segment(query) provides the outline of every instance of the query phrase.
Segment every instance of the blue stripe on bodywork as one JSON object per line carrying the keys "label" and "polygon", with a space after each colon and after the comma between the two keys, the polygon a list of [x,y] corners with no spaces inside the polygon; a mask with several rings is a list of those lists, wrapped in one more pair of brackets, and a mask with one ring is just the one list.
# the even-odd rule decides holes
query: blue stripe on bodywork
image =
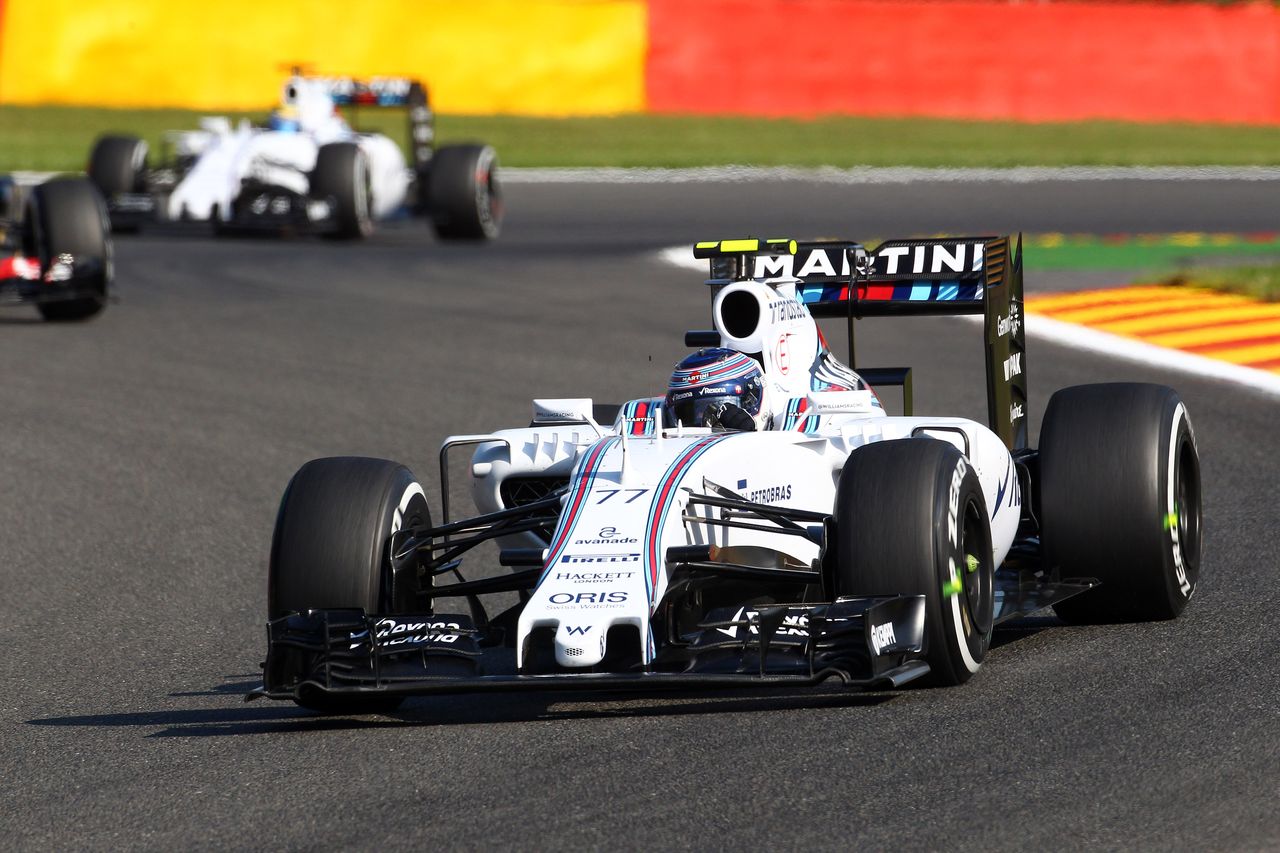
{"label": "blue stripe on bodywork", "polygon": [[677,491],[675,485],[689,468],[713,445],[730,437],[730,435],[719,435],[702,439],[692,444],[677,456],[659,481],[648,515],[645,533],[644,560],[643,570],[645,575],[646,589],[651,606],[656,587],[657,567],[660,559],[656,551],[662,547],[663,534],[670,504],[675,500]]}

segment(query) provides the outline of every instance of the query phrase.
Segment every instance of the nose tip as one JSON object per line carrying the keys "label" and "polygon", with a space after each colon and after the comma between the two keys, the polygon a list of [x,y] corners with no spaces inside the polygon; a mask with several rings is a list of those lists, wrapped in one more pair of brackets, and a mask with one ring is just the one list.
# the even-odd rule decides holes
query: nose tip
{"label": "nose tip", "polygon": [[555,638],[555,656],[557,664],[564,667],[587,667],[596,665],[602,661],[605,653],[605,633],[596,625],[577,625],[562,621],[558,626]]}

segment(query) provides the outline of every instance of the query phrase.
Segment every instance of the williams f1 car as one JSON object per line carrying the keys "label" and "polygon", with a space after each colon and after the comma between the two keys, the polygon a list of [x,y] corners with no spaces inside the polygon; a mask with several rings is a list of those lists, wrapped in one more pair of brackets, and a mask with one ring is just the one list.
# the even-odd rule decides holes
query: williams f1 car
{"label": "williams f1 car", "polygon": [[[1195,437],[1185,405],[1171,388],[1141,384],[1084,385],[1056,391],[1048,403],[1037,449],[1029,448],[1020,238],[891,240],[870,251],[855,243],[739,240],[698,243],[694,254],[709,260],[714,330],[687,332],[686,345],[716,348],[681,363],[666,397],[634,399],[609,416],[589,399],[535,399],[530,426],[447,438],[440,451],[442,518],[433,523],[423,488],[406,467],[389,461],[352,457],[311,460],[292,477],[279,508],[269,566],[268,645],[263,686],[253,693],[325,711],[388,709],[406,696],[442,692],[707,686],[811,685],[830,678],[861,688],[894,688],[921,679],[946,686],[965,682],[980,670],[997,624],[1049,606],[1071,623],[1173,618],[1187,605],[1200,575],[1200,474]],[[989,422],[913,413],[911,368],[851,369],[856,318],[981,314]],[[773,415],[758,424],[738,411],[739,430],[727,429],[729,405],[688,407],[742,391],[758,374]],[[449,513],[449,457],[456,449],[470,453],[471,491],[480,514],[458,521]],[[507,573],[465,579],[460,562],[469,548],[496,540]],[[849,367],[835,358],[815,320],[842,317],[850,329]],[[874,386],[900,389],[903,415],[888,415]],[[497,592],[516,602],[500,610],[491,604]]]}
{"label": "williams f1 car", "polygon": [[103,199],[91,183],[83,178],[58,178],[42,182],[19,180],[19,176],[0,177],[0,304],[33,304],[47,321],[69,321],[89,319],[102,311],[110,294],[113,272],[112,246]]}
{"label": "williams f1 car", "polygon": [[[225,117],[203,118],[199,130],[170,132],[158,163],[151,164],[147,142],[133,136],[101,136],[90,154],[88,174],[106,198],[114,230],[126,232],[152,220],[211,222],[218,233],[253,231],[304,231],[339,238],[363,238],[372,233],[375,222],[406,214],[429,217],[438,236],[445,239],[490,239],[498,235],[504,210],[494,149],[482,143],[435,147],[434,121],[426,88],[417,81],[398,78],[351,79],[306,77],[297,72],[284,83],[281,103],[264,128],[243,121],[236,127]],[[397,142],[382,134],[357,132],[339,113],[337,108],[403,107],[408,112],[407,161]]]}

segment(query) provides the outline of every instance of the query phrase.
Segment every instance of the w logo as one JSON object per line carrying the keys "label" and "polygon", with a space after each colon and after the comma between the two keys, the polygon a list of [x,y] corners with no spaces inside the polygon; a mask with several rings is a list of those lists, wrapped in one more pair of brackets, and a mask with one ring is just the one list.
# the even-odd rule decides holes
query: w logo
{"label": "w logo", "polygon": [[591,630],[591,626],[585,626],[581,627],[575,626],[567,626],[567,633],[570,635],[584,635]]}

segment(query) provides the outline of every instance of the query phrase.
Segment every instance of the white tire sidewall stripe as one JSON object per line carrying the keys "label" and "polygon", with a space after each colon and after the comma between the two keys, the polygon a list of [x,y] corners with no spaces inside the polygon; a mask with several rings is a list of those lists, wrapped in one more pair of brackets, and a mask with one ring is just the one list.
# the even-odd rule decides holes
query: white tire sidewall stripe
{"label": "white tire sidewall stripe", "polygon": [[[1167,465],[1168,469],[1166,497],[1166,515],[1164,521],[1168,524],[1169,534],[1168,541],[1174,566],[1175,580],[1178,584],[1179,591],[1185,599],[1190,599],[1194,593],[1195,586],[1187,576],[1185,562],[1181,559],[1176,516],[1179,510],[1175,503],[1175,476],[1179,453],[1177,441],[1180,424],[1186,419],[1190,434],[1190,424],[1187,418],[1184,404],[1180,401],[1175,409],[1170,433]],[[1178,575],[1181,570],[1181,579]]]}
{"label": "white tire sidewall stripe", "polygon": [[[966,669],[971,673],[976,673],[979,669],[981,664],[973,658],[968,645],[967,639],[964,634],[962,617],[960,609],[960,593],[951,594],[951,610],[953,621],[953,627],[957,641],[957,646]],[[961,580],[953,575],[952,580],[953,584]]]}
{"label": "white tire sidewall stripe", "polygon": [[405,489],[394,513],[391,528],[391,534],[398,533],[403,524],[404,515],[414,496],[421,496],[425,502],[425,494],[423,489],[417,481],[412,481]]}

